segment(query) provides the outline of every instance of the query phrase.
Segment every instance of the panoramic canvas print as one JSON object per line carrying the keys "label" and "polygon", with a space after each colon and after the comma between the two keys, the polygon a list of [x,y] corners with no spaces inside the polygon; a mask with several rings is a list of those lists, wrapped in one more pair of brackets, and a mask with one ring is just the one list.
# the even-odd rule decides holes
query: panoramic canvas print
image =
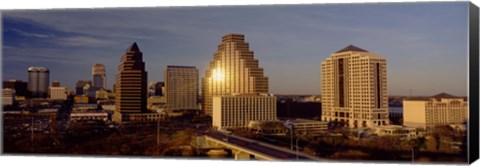
{"label": "panoramic canvas print", "polygon": [[381,161],[411,163],[468,163],[468,143],[467,135],[469,115],[468,80],[469,2],[436,2],[432,3],[386,3],[185,7],[117,8],[34,10],[7,10],[1,12],[2,28],[2,123],[3,154],[23,155],[138,157],[225,160],[277,160],[330,162],[337,161]]}

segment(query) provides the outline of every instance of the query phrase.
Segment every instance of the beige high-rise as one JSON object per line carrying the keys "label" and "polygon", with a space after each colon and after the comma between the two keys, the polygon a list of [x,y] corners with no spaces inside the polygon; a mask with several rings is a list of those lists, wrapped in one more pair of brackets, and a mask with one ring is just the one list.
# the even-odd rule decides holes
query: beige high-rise
{"label": "beige high-rise", "polygon": [[166,91],[165,93],[167,109],[172,110],[191,110],[198,109],[197,103],[198,93],[198,71],[195,67],[187,66],[167,66],[164,76]]}
{"label": "beige high-rise", "polygon": [[378,55],[369,52],[360,48],[351,45],[334,53],[321,64],[322,114],[322,120],[335,122],[353,128],[379,126],[388,125],[389,121],[388,116],[387,77],[387,68],[386,59]]}
{"label": "beige high-rise", "polygon": [[203,103],[203,109],[207,115],[212,115],[212,100],[214,96],[230,95],[242,93],[268,93],[268,78],[263,75],[263,69],[259,67],[258,60],[254,59],[253,52],[249,50],[249,44],[245,42],[244,35],[242,34],[228,34],[222,37],[222,43],[218,46],[218,50],[214,55],[214,59],[210,63],[209,68],[205,71],[205,76],[202,80],[202,93],[204,102]]}

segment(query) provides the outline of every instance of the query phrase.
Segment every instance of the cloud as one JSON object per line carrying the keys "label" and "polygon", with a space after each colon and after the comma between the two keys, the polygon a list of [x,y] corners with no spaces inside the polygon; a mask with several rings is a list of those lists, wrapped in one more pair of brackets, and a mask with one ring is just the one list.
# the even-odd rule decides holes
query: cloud
{"label": "cloud", "polygon": [[33,33],[24,31],[19,29],[14,28],[10,28],[12,29],[8,29],[14,31],[21,35],[25,37],[29,37],[38,38],[44,39],[53,37],[52,35],[48,34]]}
{"label": "cloud", "polygon": [[116,44],[116,42],[111,40],[105,40],[97,38],[90,37],[84,36],[73,36],[71,37],[64,37],[56,39],[56,43],[60,45],[78,47],[101,47],[110,46]]}

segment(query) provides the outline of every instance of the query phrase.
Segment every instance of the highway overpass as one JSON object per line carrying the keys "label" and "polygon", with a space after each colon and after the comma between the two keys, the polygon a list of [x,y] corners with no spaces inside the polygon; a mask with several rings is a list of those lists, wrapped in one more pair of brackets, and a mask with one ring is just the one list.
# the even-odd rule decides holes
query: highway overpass
{"label": "highway overpass", "polygon": [[202,149],[210,149],[214,150],[223,149],[227,149],[231,150],[232,154],[236,160],[249,160],[253,159],[262,160],[320,160],[320,158],[315,157],[304,154],[300,152],[276,146],[258,141],[232,135],[219,132],[213,132],[209,133],[205,133],[205,135],[199,136],[196,139],[195,147]]}

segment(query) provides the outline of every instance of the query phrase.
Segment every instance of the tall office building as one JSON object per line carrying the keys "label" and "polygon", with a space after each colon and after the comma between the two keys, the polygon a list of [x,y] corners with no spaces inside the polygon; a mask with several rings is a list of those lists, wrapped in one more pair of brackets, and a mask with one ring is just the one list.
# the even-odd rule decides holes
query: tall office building
{"label": "tall office building", "polygon": [[465,98],[459,97],[454,96],[446,93],[441,93],[439,94],[425,98],[407,98],[403,100],[403,125],[411,127],[423,128],[427,128],[444,125],[459,124],[464,124],[468,119],[468,103]]}
{"label": "tall office building", "polygon": [[166,108],[170,110],[191,110],[198,109],[197,103],[198,95],[198,71],[195,67],[187,66],[168,66],[165,70],[164,76],[166,91],[165,95],[166,99]]}
{"label": "tall office building", "polygon": [[244,35],[242,34],[228,34],[222,37],[222,43],[218,45],[218,49],[214,54],[214,58],[210,63],[209,68],[205,71],[205,76],[202,80],[202,85],[203,109],[207,115],[212,115],[212,100],[214,96],[231,95],[241,93],[268,93],[268,78],[263,75],[263,69],[259,67],[258,60],[254,59],[253,52],[249,50],[249,44],[245,42]]}
{"label": "tall office building", "polygon": [[322,114],[322,120],[327,121],[333,121],[352,128],[380,126],[389,125],[388,114],[387,81],[387,68],[386,59],[380,56],[351,45],[332,54],[331,56],[321,63]]}
{"label": "tall office building", "polygon": [[75,87],[76,94],[77,96],[79,95],[83,95],[84,93],[84,88],[88,83],[88,85],[92,85],[92,81],[88,80],[78,80]]}
{"label": "tall office building", "polygon": [[133,43],[126,51],[126,52],[121,58],[116,77],[115,92],[115,107],[114,120],[119,122],[124,121],[129,117],[128,113],[142,113],[146,111],[147,97],[147,73],[145,70],[145,64],[142,59],[142,53],[137,45],[137,43]]}
{"label": "tall office building", "polygon": [[106,88],[106,75],[105,66],[102,64],[94,64],[92,68],[92,77],[93,84],[92,86],[96,89]]}
{"label": "tall office building", "polygon": [[48,97],[49,77],[49,70],[45,67],[29,67],[28,70],[28,90],[30,93],[32,98],[46,98]]}
{"label": "tall office building", "polygon": [[27,90],[27,86],[28,86],[27,82],[25,82],[21,80],[9,80],[7,81],[3,81],[3,89],[13,89],[15,91],[15,95],[18,96],[28,97],[27,96],[28,92]]}

